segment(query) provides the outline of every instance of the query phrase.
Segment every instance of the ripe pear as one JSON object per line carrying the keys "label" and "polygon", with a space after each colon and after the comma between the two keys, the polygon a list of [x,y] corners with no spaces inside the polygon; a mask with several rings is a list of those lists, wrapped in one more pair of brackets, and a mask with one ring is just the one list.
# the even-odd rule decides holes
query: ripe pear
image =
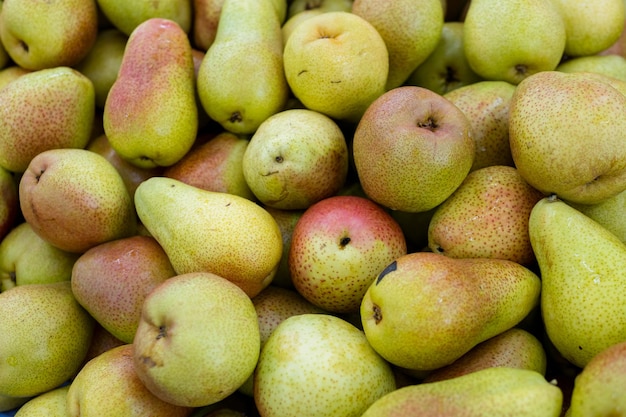
{"label": "ripe pear", "polygon": [[489,0],[472,0],[469,4],[464,21],[464,51],[471,68],[484,79],[505,81],[516,85],[529,75],[544,71],[554,70],[560,62],[564,52],[566,41],[566,30],[560,10],[552,0],[513,0],[509,1]]}
{"label": "ripe pear", "polygon": [[169,166],[181,159],[195,142],[198,126],[198,113],[195,88],[195,73],[191,46],[186,33],[172,20],[154,18],[141,23],[129,36],[117,78],[109,91],[103,112],[104,130],[112,146],[121,157],[142,168],[152,168],[156,166]]}
{"label": "ripe pear", "polygon": [[367,110],[357,125],[352,144],[355,168],[361,185],[367,196],[376,202],[393,210],[412,212],[428,211],[441,203],[452,194],[468,174],[474,160],[475,146],[471,136],[471,123],[461,110],[444,97],[425,88],[414,86],[404,86],[390,90],[378,98]]}
{"label": "ripe pear", "polygon": [[33,71],[22,68],[17,65],[13,64],[3,68],[0,72],[0,89],[6,85],[10,82],[18,78],[22,75]]}
{"label": "ripe pear", "polygon": [[622,117],[626,109],[626,95],[611,85],[617,80],[598,74],[581,72],[567,73],[556,71],[544,71],[527,78],[517,86],[510,103],[509,124],[509,138],[512,156],[519,173],[532,186],[547,195],[555,193],[560,199],[583,204],[596,204],[626,190],[626,118]]}
{"label": "ripe pear", "polygon": [[566,60],[557,66],[556,70],[569,73],[574,72],[596,72],[600,74],[626,81],[626,57],[618,55],[591,55],[587,56],[576,57]]}
{"label": "ripe pear", "polygon": [[626,211],[626,190],[600,203],[588,205],[572,203],[568,203],[569,205],[597,222],[605,228],[615,234],[620,240],[626,244],[626,218],[624,214]]}
{"label": "ripe pear", "polygon": [[4,238],[16,224],[19,220],[20,216],[18,189],[19,176],[15,175],[4,168],[0,168],[0,239]]}
{"label": "ripe pear", "polygon": [[116,338],[96,321],[90,345],[83,362],[83,366],[90,360],[110,349],[127,343]]}
{"label": "ripe pear", "polygon": [[31,399],[19,408],[15,414],[15,417],[69,417],[69,412],[66,405],[67,397],[67,393],[69,389],[69,385],[65,385],[38,395]]}
{"label": "ripe pear", "polygon": [[472,138],[475,143],[475,156],[470,172],[488,166],[499,165],[514,166],[509,143],[509,114],[510,102],[516,86],[505,81],[496,81],[480,80],[445,93],[444,97],[461,109],[471,123]]}
{"label": "ripe pear", "polygon": [[19,184],[20,206],[25,220],[40,237],[59,249],[70,252],[81,253],[98,244],[115,239],[129,236],[135,234],[137,221],[132,201],[124,182],[115,168],[103,156],[84,149],[51,149],[37,155],[30,163]]}
{"label": "ripe pear", "polygon": [[384,92],[389,72],[389,55],[385,41],[373,25],[363,18],[351,12],[335,11],[322,13],[305,20],[295,27],[284,46],[284,69],[288,84],[295,97],[307,108],[325,114],[334,119],[357,122],[370,104]]}
{"label": "ripe pear", "polygon": [[0,316],[4,318],[0,323],[0,330],[3,336],[0,340],[0,376],[0,395],[18,397],[32,397],[60,386],[78,371],[89,347],[95,322],[73,297],[69,280],[55,283],[18,286],[0,294]]}
{"label": "ripe pear", "polygon": [[448,380],[412,385],[400,388],[376,401],[361,417],[386,417],[412,415],[427,415],[431,417],[457,416],[478,417],[510,416],[523,417],[559,417],[562,411],[563,393],[559,387],[546,380],[542,374],[532,370],[503,367],[496,367],[482,370]]}
{"label": "ripe pear", "polygon": [[271,284],[283,288],[294,289],[291,274],[289,270],[288,254],[290,250],[294,228],[300,218],[305,210],[283,210],[270,207],[264,207],[267,212],[273,217],[280,229],[283,243],[283,252],[275,275]]}
{"label": "ripe pear", "polygon": [[349,168],[349,150],[342,130],[334,120],[324,114],[308,109],[289,109],[277,113],[271,116],[262,123],[252,137],[243,157],[242,163],[243,175],[251,190],[261,203],[267,206],[285,210],[294,210],[305,209],[313,204],[336,194],[345,184]]}
{"label": "ripe pear", "polygon": [[192,4],[191,0],[162,0],[158,1],[142,0],[135,1],[131,3],[121,0],[97,0],[98,6],[105,18],[116,28],[128,36],[142,23],[153,18],[158,18],[170,20],[180,26],[183,32],[189,33],[191,27],[192,15]]}
{"label": "ripe pear", "polygon": [[568,411],[568,417],[605,416],[620,416],[626,414],[626,399],[623,389],[626,384],[626,340],[615,344],[598,353],[582,370],[576,377]]}
{"label": "ripe pear", "polygon": [[596,355],[611,345],[626,340],[626,310],[622,307],[626,301],[626,289],[623,284],[626,272],[626,245],[613,234],[596,222],[552,195],[540,200],[532,210],[529,222],[529,230],[532,247],[536,255],[542,281],[541,310],[547,335],[557,350],[567,361],[582,368]]}
{"label": "ripe pear", "polygon": [[222,400],[237,390],[254,372],[260,352],[260,333],[256,311],[251,300],[241,288],[226,279],[208,272],[198,272],[178,275],[167,280],[154,289],[145,300],[141,320],[134,339],[134,365],[140,379],[153,394],[167,402],[184,407],[199,407],[212,404]]}
{"label": "ripe pear", "polygon": [[95,42],[98,31],[98,12],[96,0],[59,0],[52,2],[43,2],[35,0],[4,0],[0,17],[0,39],[6,51],[14,62],[21,67],[31,70],[39,70],[64,66],[74,66],[86,56]]}
{"label": "ripe pear", "polygon": [[213,272],[237,284],[252,298],[271,282],[282,256],[282,238],[280,230],[274,218],[260,206],[245,198],[230,194],[204,190],[171,178],[153,177],[140,184],[135,193],[135,206],[140,220],[154,238],[160,243],[178,274],[201,271]]}
{"label": "ripe pear", "polygon": [[521,176],[515,167],[495,165],[472,171],[453,194],[437,208],[430,222],[428,232],[429,247],[432,251],[456,258],[491,258],[506,259],[525,265],[531,265],[535,260],[528,233],[528,218],[533,207],[543,197],[542,193],[529,185]]}
{"label": "ripe pear", "polygon": [[326,314],[301,314],[284,319],[273,331],[261,352],[254,379],[254,399],[260,414],[265,417],[283,416],[348,417],[359,417],[374,401],[396,388],[394,375],[390,365],[373,350],[360,330],[341,318]]}
{"label": "ripe pear", "polygon": [[238,134],[252,134],[263,121],[285,107],[289,94],[289,90],[283,69],[282,38],[281,25],[274,6],[270,0],[225,0],[222,6],[215,40],[206,52],[199,69],[197,83],[198,93],[202,106],[211,119],[220,124],[225,130]]}
{"label": "ripe pear", "polygon": [[46,150],[58,148],[84,148],[89,141],[95,116],[95,100],[93,84],[88,78],[77,71],[68,67],[55,67],[24,74],[0,90],[0,166],[9,171],[21,173],[25,171],[31,160],[38,154]]}
{"label": "ripe pear", "polygon": [[339,11],[352,12],[353,0],[291,0],[288,5],[287,18],[290,18],[302,12],[313,10],[318,10],[323,12],[334,11]]}
{"label": "ripe pear", "polygon": [[450,258],[440,254],[428,252],[414,252],[400,257],[381,272],[368,289],[361,304],[361,320],[366,337],[375,350],[394,365],[414,371],[431,371],[453,363],[478,344],[517,325],[538,305],[541,281],[535,273],[519,264],[508,260],[481,258]]}

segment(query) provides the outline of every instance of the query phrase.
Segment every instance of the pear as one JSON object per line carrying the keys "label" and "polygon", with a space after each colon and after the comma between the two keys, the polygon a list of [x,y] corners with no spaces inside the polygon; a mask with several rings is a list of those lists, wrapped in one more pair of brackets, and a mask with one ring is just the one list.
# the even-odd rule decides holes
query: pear
{"label": "pear", "polygon": [[615,416],[626,415],[626,398],[622,389],[626,384],[626,340],[606,348],[595,356],[576,377],[568,411],[568,417],[603,416]]}
{"label": "pear", "polygon": [[9,171],[23,173],[32,159],[38,154],[46,150],[57,148],[84,148],[89,140],[95,116],[95,100],[93,84],[88,78],[77,71],[68,67],[54,67],[22,75],[0,90],[0,166]]}
{"label": "pear", "polygon": [[5,415],[9,416],[13,416],[16,411],[20,407],[31,399],[31,397],[17,397],[5,396],[0,394],[0,412],[10,411]]}
{"label": "pear", "polygon": [[626,57],[618,55],[590,55],[586,56],[577,57],[566,60],[557,66],[556,70],[568,73],[575,72],[596,72],[603,75],[616,78],[626,82]]}
{"label": "pear", "polygon": [[19,220],[20,216],[20,212],[18,190],[19,177],[10,172],[4,168],[0,168],[0,239],[4,238],[16,224]]}
{"label": "pear", "polygon": [[0,342],[0,376],[0,395],[18,397],[33,397],[57,387],[75,375],[80,367],[89,347],[94,326],[94,320],[78,303],[73,296],[69,280],[55,283],[18,286],[0,294],[0,316],[4,318],[0,323],[0,330],[3,336]]}
{"label": "pear", "polygon": [[511,99],[509,117],[509,138],[512,157],[519,172],[530,185],[547,195],[555,193],[561,199],[582,204],[595,204],[626,190],[626,119],[622,117],[626,109],[626,95],[612,85],[621,81],[597,74],[582,72],[566,73],[559,71],[544,71],[527,78],[518,85]]}
{"label": "pear", "polygon": [[626,190],[600,203],[588,205],[572,203],[567,203],[572,207],[594,220],[617,236],[620,240],[626,244],[626,217],[623,215],[626,211]]}
{"label": "pear", "polygon": [[414,70],[430,56],[438,45],[441,36],[444,23],[444,10],[441,0],[399,0],[384,2],[373,0],[355,0],[352,6],[351,12],[363,18],[372,24],[381,35],[387,48],[389,56],[389,71],[386,86],[386,91],[404,84]]}
{"label": "pear", "polygon": [[274,218],[281,232],[282,240],[283,253],[275,275],[271,284],[282,288],[295,289],[289,268],[288,255],[290,250],[294,228],[297,223],[303,214],[305,210],[283,210],[270,207],[264,206],[265,210]]}
{"label": "pear", "polygon": [[265,417],[281,416],[350,417],[360,416],[374,401],[397,388],[391,366],[373,350],[360,330],[341,318],[326,314],[301,314],[286,318],[274,329],[261,352],[254,379],[254,399],[260,414]]}
{"label": "pear", "polygon": [[440,254],[428,252],[413,252],[398,258],[382,271],[367,290],[361,305],[361,318],[365,334],[372,347],[387,360],[397,366],[416,371],[431,371],[453,363],[478,344],[517,325],[538,305],[541,282],[535,273],[519,264],[508,260],[481,258],[450,258]]}
{"label": "pear", "polygon": [[40,237],[59,249],[70,252],[81,253],[98,244],[135,234],[137,221],[132,201],[125,185],[117,170],[102,156],[94,152],[83,149],[51,149],[37,155],[30,163],[19,184],[20,206],[25,220]]}
{"label": "pear", "polygon": [[542,280],[541,309],[547,335],[555,347],[566,360],[582,368],[596,355],[613,344],[626,340],[626,312],[623,307],[626,300],[626,289],[623,285],[626,269],[626,245],[607,229],[559,199],[552,196],[539,200],[530,214],[529,229],[531,243],[536,256]]}
{"label": "pear", "polygon": [[32,0],[4,0],[0,17],[0,39],[7,53],[17,65],[30,70],[39,70],[64,66],[74,66],[86,56],[95,42],[98,31],[98,16],[96,0],[60,0],[52,2],[43,2]]}
{"label": "pear", "polygon": [[199,98],[206,113],[226,130],[238,134],[252,134],[263,121],[284,108],[289,94],[289,90],[283,69],[282,38],[281,25],[274,6],[270,0],[225,0],[222,6],[215,40],[207,51],[199,69],[197,80]]}
{"label": "pear", "polygon": [[141,320],[134,339],[134,367],[139,378],[154,395],[169,403],[185,407],[199,407],[219,402],[237,390],[254,372],[260,352],[260,333],[257,315],[252,301],[241,288],[226,279],[208,272],[198,272],[178,275],[167,280],[154,289],[145,300]]}
{"label": "pear", "polygon": [[379,399],[361,417],[388,417],[406,415],[427,415],[432,417],[455,416],[480,417],[510,416],[523,417],[560,417],[563,401],[563,394],[559,387],[547,381],[542,374],[532,370],[503,367],[496,367],[482,370],[448,380],[412,385],[401,388]]}
{"label": "pear", "polygon": [[189,33],[191,27],[192,15],[192,0],[161,0],[157,2],[144,0],[131,3],[123,0],[97,0],[98,6],[104,16],[112,25],[123,33],[128,36],[142,23],[153,18],[157,18],[166,19],[174,22],[179,25],[185,34]]}
{"label": "pear", "polygon": [[178,24],[170,20],[154,18],[141,23],[129,36],[117,78],[109,91],[103,112],[104,130],[113,148],[121,157],[142,168],[152,168],[156,166],[169,166],[181,159],[195,142],[198,126],[198,115],[195,91],[195,73],[191,47],[187,35]]}
{"label": "pear", "polygon": [[15,417],[69,417],[69,414],[66,403],[67,397],[67,393],[69,389],[69,385],[65,385],[40,394],[31,399],[19,408],[15,414]]}
{"label": "pear", "polygon": [[288,5],[287,16],[288,19],[300,13],[312,10],[324,12],[335,11],[339,11],[352,12],[353,0],[290,0]]}
{"label": "pear", "polygon": [[525,265],[531,265],[535,260],[528,233],[528,218],[533,207],[544,195],[531,186],[521,177],[516,168],[509,166],[493,165],[471,172],[453,194],[437,208],[430,222],[428,232],[429,247],[432,251],[456,258],[491,258],[506,259]]}
{"label": "pear", "polygon": [[485,79],[506,81],[516,85],[529,75],[544,71],[554,70],[560,62],[564,52],[566,41],[566,30],[560,10],[552,0],[513,0],[509,1],[489,0],[472,0],[469,4],[464,21],[464,50],[470,67],[479,75]]}
{"label": "pear", "polygon": [[90,360],[115,347],[120,346],[126,343],[116,338],[96,321],[94,328],[91,342],[88,350],[83,362],[83,366]]}
{"label": "pear", "polygon": [[511,99],[516,86],[506,81],[498,81],[480,80],[445,93],[442,95],[459,108],[466,116],[471,124],[472,138],[475,143],[475,156],[470,172],[484,167],[496,165],[514,166],[509,143],[509,111]]}
{"label": "pear", "polygon": [[14,80],[27,73],[32,72],[32,71],[23,68],[17,65],[10,65],[3,68],[0,72],[0,88],[2,88],[9,83]]}
{"label": "pear", "polygon": [[260,206],[245,198],[230,194],[204,190],[171,178],[153,177],[140,184],[135,193],[135,205],[139,218],[150,233],[162,246],[178,274],[201,271],[212,272],[236,283],[252,298],[271,282],[282,256],[282,234],[274,218]]}

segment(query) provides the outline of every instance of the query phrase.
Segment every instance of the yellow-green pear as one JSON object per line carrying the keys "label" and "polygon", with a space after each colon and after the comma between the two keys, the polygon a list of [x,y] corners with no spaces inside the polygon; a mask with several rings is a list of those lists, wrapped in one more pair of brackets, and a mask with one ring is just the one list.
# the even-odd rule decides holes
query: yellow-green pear
{"label": "yellow-green pear", "polygon": [[626,340],[606,348],[591,359],[575,379],[568,413],[568,417],[607,416],[621,416],[626,415],[626,396],[624,396],[624,388],[626,384]]}
{"label": "yellow-green pear", "polygon": [[70,67],[54,67],[24,74],[0,90],[0,166],[12,172],[24,172],[33,158],[43,151],[56,148],[84,148],[89,141],[95,116],[95,100],[93,83],[86,77]]}
{"label": "yellow-green pear", "polygon": [[198,94],[203,108],[210,117],[228,131],[238,134],[252,134],[263,121],[284,108],[289,95],[289,91],[283,67],[283,48],[281,26],[275,7],[270,0],[225,0],[222,6],[215,40],[206,52],[199,69],[197,79]]}
{"label": "yellow-green pear", "polygon": [[0,316],[4,318],[0,323],[0,330],[3,336],[0,340],[0,395],[18,397],[32,397],[60,386],[79,371],[89,347],[95,322],[73,297],[69,280],[63,282],[17,286],[0,294]]}
{"label": "yellow-green pear", "polygon": [[154,395],[169,403],[185,407],[201,407],[219,402],[237,390],[254,372],[260,352],[260,333],[256,310],[251,300],[241,288],[224,278],[208,272],[199,272],[178,275],[167,280],[154,289],[144,301],[141,319],[133,343],[134,349],[133,353],[134,367],[139,378]]}
{"label": "yellow-green pear", "polygon": [[259,205],[245,198],[231,194],[204,190],[171,178],[153,177],[140,184],[135,193],[135,205],[140,220],[150,233],[161,245],[167,254],[177,274],[206,271],[219,275],[237,284],[252,298],[271,282],[282,256],[282,235],[274,218]]}
{"label": "yellow-green pear", "polygon": [[37,155],[30,163],[19,183],[20,205],[24,218],[39,236],[61,250],[70,252],[81,253],[92,247],[104,242],[132,235],[136,232],[137,219],[132,200],[124,183],[117,170],[102,156],[94,152],[83,149],[51,149]]}
{"label": "yellow-green pear", "polygon": [[334,11],[342,11],[351,12],[352,10],[353,0],[290,0],[288,3],[287,18],[290,18],[302,12],[305,12],[311,10],[318,10],[323,12]]}
{"label": "yellow-green pear", "polygon": [[569,202],[568,204],[587,216],[594,220],[617,236],[620,240],[626,244],[626,216],[623,215],[626,213],[626,191],[624,191],[600,203],[588,205],[582,204],[578,204]]}
{"label": "yellow-green pear", "polygon": [[[2,395],[0,393],[0,412],[4,412],[6,411],[11,412],[15,412],[21,406],[31,399],[31,397],[14,397]],[[10,415],[12,414],[7,414]]]}
{"label": "yellow-green pear", "polygon": [[284,69],[288,84],[295,97],[307,108],[325,114],[331,118],[353,122],[358,121],[370,104],[384,92],[389,72],[389,55],[383,38],[373,25],[361,17],[351,12],[337,11],[322,13],[305,20],[294,28],[284,47]]}
{"label": "yellow-green pear", "polygon": [[363,298],[360,311],[363,328],[368,341],[377,352],[394,365],[414,371],[431,371],[453,363],[478,344],[517,325],[538,305],[541,281],[535,273],[519,264],[508,260],[481,258],[450,258],[440,254],[428,252],[413,252],[400,257],[385,268],[374,280]]}
{"label": "yellow-green pear", "polygon": [[626,340],[626,311],[623,307],[626,302],[626,288],[623,284],[626,273],[626,245],[616,236],[601,225],[552,195],[540,200],[532,210],[529,222],[530,239],[538,264],[542,281],[541,302],[542,315],[547,335],[556,349],[567,361],[582,368],[596,355],[613,344]]}
{"label": "yellow-green pear", "polygon": [[517,84],[523,79],[534,73],[555,69],[560,62],[563,55],[566,41],[566,30],[560,10],[553,0],[471,0],[464,21],[464,50],[471,68],[484,79],[506,81],[512,84]]}
{"label": "yellow-green pear", "polygon": [[63,66],[74,66],[88,54],[96,39],[98,31],[98,16],[96,0],[62,0],[52,1],[24,0],[4,0],[0,17],[0,39],[6,51],[14,62],[21,67],[31,70],[38,70]]}
{"label": "yellow-green pear", "polygon": [[557,66],[556,70],[569,73],[574,72],[596,72],[600,74],[626,81],[626,57],[619,55],[611,54],[613,55],[592,55],[576,57],[566,60]]}
{"label": "yellow-green pear", "polygon": [[103,117],[104,131],[113,148],[121,157],[142,168],[152,168],[156,166],[169,166],[181,159],[194,144],[198,128],[198,112],[195,88],[195,72],[192,51],[187,35],[176,22],[166,19],[154,18],[141,23],[129,36],[117,78],[111,87],[105,103]]}
{"label": "yellow-green pear", "polygon": [[565,200],[583,204],[596,204],[626,190],[626,120],[623,116],[626,111],[626,95],[612,85],[623,82],[595,73],[579,72],[543,71],[527,78],[517,86],[511,100],[509,112],[509,139],[512,156],[517,170],[530,185],[547,195],[554,194]]}
{"label": "yellow-green pear", "polygon": [[557,385],[547,381],[541,373],[532,370],[503,367],[496,367],[482,370],[448,380],[412,385],[400,388],[376,401],[361,417],[395,417],[413,415],[420,415],[432,417],[504,417],[508,416],[525,417],[559,417],[562,411],[563,393]]}
{"label": "yellow-green pear", "polygon": [[564,52],[567,56],[573,57],[588,56],[594,55],[610,47],[621,35],[626,19],[625,5],[623,0],[594,0],[593,2],[583,1],[551,0],[558,8],[566,28],[566,42]]}
{"label": "yellow-green pear", "polygon": [[387,48],[389,59],[389,67],[386,85],[387,90],[398,87],[404,83],[415,69],[435,50],[441,37],[444,23],[444,11],[441,0],[398,0],[381,2],[376,0],[355,0],[352,6],[351,12],[363,18],[373,25],[382,37]]}
{"label": "yellow-green pear", "polygon": [[30,400],[19,408],[15,414],[15,417],[69,417],[70,415],[67,406],[67,393],[69,389],[69,385],[65,385],[38,395]]}
{"label": "yellow-green pear", "polygon": [[32,72],[31,70],[28,70],[21,67],[13,64],[3,68],[0,72],[0,88],[2,88],[9,83],[14,80],[27,73]]}
{"label": "yellow-green pear", "polygon": [[294,228],[297,223],[303,214],[305,210],[285,210],[264,206],[265,209],[270,213],[277,223],[281,232],[283,244],[283,254],[275,275],[271,284],[283,288],[294,289],[291,273],[289,267],[288,255],[290,250]]}
{"label": "yellow-green pear", "polygon": [[309,417],[359,417],[373,402],[397,388],[391,366],[376,353],[368,343],[362,331],[339,317],[327,314],[301,314],[285,318],[272,332],[261,352],[254,379],[254,400],[261,415],[265,417],[292,416]]}
{"label": "yellow-green pear", "polygon": [[189,33],[191,27],[192,15],[192,0],[161,0],[157,1],[145,0],[136,0],[132,2],[128,2],[123,0],[96,0],[99,8],[108,21],[116,28],[128,36],[141,24],[146,21],[153,18],[158,18],[170,20],[176,22],[185,33]]}

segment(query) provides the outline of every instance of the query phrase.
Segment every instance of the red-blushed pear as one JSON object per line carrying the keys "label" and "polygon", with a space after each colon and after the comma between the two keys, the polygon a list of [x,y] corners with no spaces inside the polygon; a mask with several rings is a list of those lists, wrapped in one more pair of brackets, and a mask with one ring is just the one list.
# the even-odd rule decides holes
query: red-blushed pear
{"label": "red-blushed pear", "polygon": [[393,210],[412,212],[428,211],[441,203],[452,194],[468,174],[474,160],[475,145],[471,135],[471,123],[462,111],[446,98],[423,87],[403,86],[386,92],[371,104],[357,125],[352,144],[354,163],[359,180],[366,195],[376,202]]}
{"label": "red-blushed pear", "polygon": [[132,200],[122,178],[114,167],[102,156],[94,152],[83,149],[52,149],[38,154],[30,163],[19,184],[20,206],[24,218],[38,235],[59,249],[71,252],[81,253],[103,242],[133,235],[136,231],[137,219]]}
{"label": "red-blushed pear", "polygon": [[308,208],[297,222],[293,231],[288,261],[294,287],[305,298],[315,305],[329,312],[336,313],[351,313],[358,312],[363,296],[377,275],[394,260],[407,253],[406,242],[400,225],[381,206],[366,198],[355,196],[333,196],[320,201]]}
{"label": "red-blushed pear", "polygon": [[177,23],[168,19],[152,18],[140,24],[130,35],[127,42],[117,78],[111,87],[104,106],[103,115],[104,130],[112,146],[120,156],[133,164],[143,168],[171,165],[183,157],[192,146],[196,138],[198,127],[198,111],[196,99],[196,79],[191,46],[187,35]]}
{"label": "red-blushed pear", "polygon": [[68,417],[85,417],[102,415],[104,409],[108,415],[114,415],[132,417],[146,416],[163,417],[185,417],[191,415],[193,408],[174,405],[159,398],[150,392],[139,378],[135,369],[132,344],[125,344],[106,351],[92,359],[84,365],[69,385],[66,400]]}
{"label": "red-blushed pear", "polygon": [[86,251],[76,260],[71,275],[72,290],[77,300],[100,324],[117,338],[127,343],[132,343],[141,315],[141,309],[146,296],[159,284],[176,274],[166,254],[154,238],[146,236],[132,236],[100,244]]}

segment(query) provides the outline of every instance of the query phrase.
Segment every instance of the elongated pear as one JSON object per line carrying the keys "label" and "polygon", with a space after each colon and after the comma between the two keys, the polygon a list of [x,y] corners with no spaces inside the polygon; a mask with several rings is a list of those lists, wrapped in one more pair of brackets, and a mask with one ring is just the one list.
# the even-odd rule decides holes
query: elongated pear
{"label": "elongated pear", "polygon": [[251,297],[255,296],[272,281],[282,256],[282,236],[277,223],[267,211],[257,204],[243,197],[226,193],[209,191],[167,177],[153,177],[140,184],[135,193],[135,204],[139,218],[148,231],[162,246],[178,274],[206,271],[214,273],[235,283]]}
{"label": "elongated pear", "polygon": [[626,285],[626,246],[619,238],[595,221],[555,197],[546,197],[538,202],[531,212],[529,222],[529,235],[542,278],[541,309],[547,335],[555,347],[566,360],[579,367],[583,367],[596,355],[613,344],[626,340]]}

